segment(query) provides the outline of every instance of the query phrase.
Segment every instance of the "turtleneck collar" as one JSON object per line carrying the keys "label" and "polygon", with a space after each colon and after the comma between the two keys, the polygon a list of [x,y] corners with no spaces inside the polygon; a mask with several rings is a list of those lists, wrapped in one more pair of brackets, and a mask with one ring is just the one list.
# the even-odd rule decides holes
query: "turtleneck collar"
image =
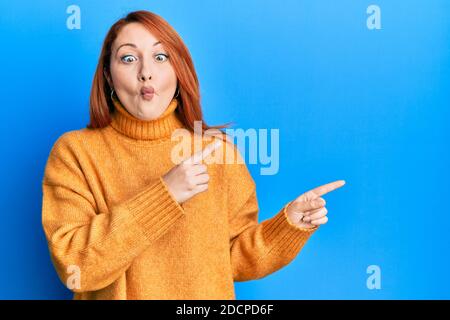
{"label": "turtleneck collar", "polygon": [[172,99],[165,111],[157,119],[147,120],[138,119],[127,111],[121,102],[113,95],[113,101],[115,109],[111,116],[112,118],[111,126],[121,133],[131,138],[141,140],[156,140],[170,137],[173,131],[178,128],[183,128],[184,125],[175,111],[177,107],[178,103],[177,99]]}

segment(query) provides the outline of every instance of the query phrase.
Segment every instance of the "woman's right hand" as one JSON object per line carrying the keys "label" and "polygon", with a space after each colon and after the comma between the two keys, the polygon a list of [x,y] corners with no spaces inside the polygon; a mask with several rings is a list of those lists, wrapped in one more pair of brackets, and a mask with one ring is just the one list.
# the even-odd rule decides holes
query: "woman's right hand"
{"label": "woman's right hand", "polygon": [[169,190],[176,200],[180,204],[186,201],[198,193],[205,191],[208,189],[209,176],[207,172],[207,166],[201,163],[202,160],[210,154],[222,144],[222,141],[217,140],[214,142],[209,144],[202,150],[194,154],[177,165],[175,166],[165,174],[162,177]]}

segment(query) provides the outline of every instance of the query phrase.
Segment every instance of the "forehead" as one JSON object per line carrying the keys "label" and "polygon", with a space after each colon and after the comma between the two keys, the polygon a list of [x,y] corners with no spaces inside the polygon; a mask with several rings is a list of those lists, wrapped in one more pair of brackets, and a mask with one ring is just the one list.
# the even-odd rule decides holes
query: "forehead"
{"label": "forehead", "polygon": [[136,44],[139,48],[152,47],[154,43],[158,41],[158,40],[149,30],[145,28],[142,24],[133,22],[126,25],[122,28],[118,34],[116,39],[115,39],[113,47],[117,48],[119,46],[124,43],[132,43]]}

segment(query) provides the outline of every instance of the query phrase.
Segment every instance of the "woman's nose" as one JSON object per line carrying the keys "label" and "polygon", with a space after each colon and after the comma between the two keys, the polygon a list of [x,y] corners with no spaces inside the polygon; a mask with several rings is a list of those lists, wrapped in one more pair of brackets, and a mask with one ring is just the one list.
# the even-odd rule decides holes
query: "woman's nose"
{"label": "woman's nose", "polygon": [[138,75],[138,79],[142,81],[144,81],[148,78],[150,81],[151,79],[151,75],[145,73],[141,73]]}
{"label": "woman's nose", "polygon": [[141,81],[145,81],[148,77],[149,80],[151,80],[151,72],[148,64],[144,63],[143,64],[138,75],[138,79]]}

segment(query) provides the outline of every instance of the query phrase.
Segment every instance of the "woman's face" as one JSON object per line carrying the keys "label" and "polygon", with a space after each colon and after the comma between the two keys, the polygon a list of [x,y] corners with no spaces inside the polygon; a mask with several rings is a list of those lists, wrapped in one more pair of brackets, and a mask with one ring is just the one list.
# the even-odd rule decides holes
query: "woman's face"
{"label": "woman's face", "polygon": [[[177,80],[175,72],[168,58],[168,54],[163,47],[153,35],[144,26],[139,23],[129,23],[121,29],[112,46],[110,61],[110,69],[111,79],[108,77],[109,86],[113,87],[120,100],[127,111],[137,118],[144,120],[152,120],[158,118],[166,109],[173,98],[176,90]],[[144,87],[153,87],[154,91],[153,95],[143,94],[141,90]]]}

